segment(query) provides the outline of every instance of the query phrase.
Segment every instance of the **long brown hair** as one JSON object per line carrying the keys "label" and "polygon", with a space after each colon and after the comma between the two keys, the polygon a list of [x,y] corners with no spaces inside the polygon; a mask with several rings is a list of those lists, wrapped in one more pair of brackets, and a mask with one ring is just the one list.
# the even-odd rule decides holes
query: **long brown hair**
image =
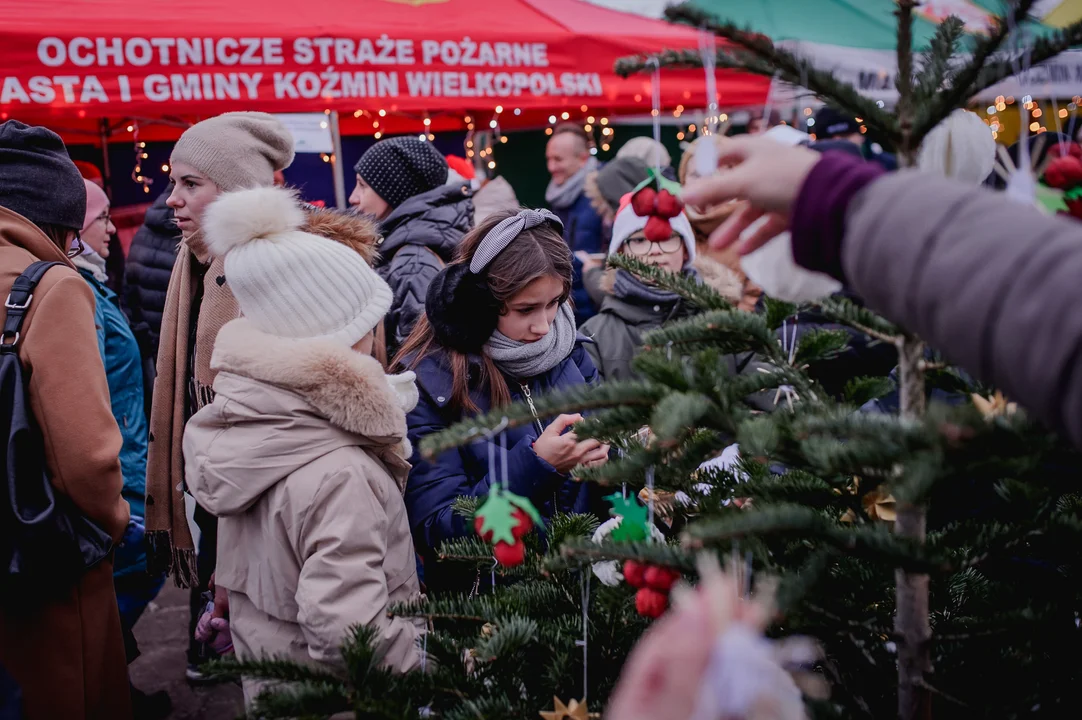
{"label": "long brown hair", "polygon": [[[508,301],[535,279],[552,275],[562,281],[564,290],[560,302],[566,301],[570,295],[572,276],[572,256],[557,227],[549,222],[522,232],[490,262],[485,271],[488,287],[505,312]],[[470,397],[469,360],[467,355],[442,346],[435,340],[433,330],[425,314],[417,320],[412,332],[398,352],[392,364],[397,370],[413,369],[426,357],[440,351],[445,352],[449,358],[452,375],[451,406],[464,413],[477,414],[480,410]],[[481,352],[481,374],[475,387],[482,388],[487,384],[492,408],[510,403],[510,391],[502,374],[487,353]],[[514,215],[512,210],[493,214],[464,237],[456,250],[454,264],[469,263],[483,239],[499,222]]]}

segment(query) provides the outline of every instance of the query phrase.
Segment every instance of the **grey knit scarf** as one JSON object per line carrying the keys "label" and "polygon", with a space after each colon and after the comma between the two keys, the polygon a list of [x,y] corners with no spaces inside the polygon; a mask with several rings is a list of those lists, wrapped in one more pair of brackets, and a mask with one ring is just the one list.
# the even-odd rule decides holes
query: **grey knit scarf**
{"label": "grey knit scarf", "polygon": [[559,209],[563,209],[571,206],[583,192],[586,176],[592,171],[597,169],[599,164],[595,157],[590,157],[582,168],[560,185],[551,180],[547,187],[545,198],[547,203],[552,207]]}
{"label": "grey knit scarf", "polygon": [[568,357],[574,346],[577,330],[573,312],[568,302],[563,302],[559,307],[549,332],[539,340],[529,343],[510,339],[498,331],[494,331],[484,349],[502,371],[515,378],[531,378],[542,374],[555,367]]}

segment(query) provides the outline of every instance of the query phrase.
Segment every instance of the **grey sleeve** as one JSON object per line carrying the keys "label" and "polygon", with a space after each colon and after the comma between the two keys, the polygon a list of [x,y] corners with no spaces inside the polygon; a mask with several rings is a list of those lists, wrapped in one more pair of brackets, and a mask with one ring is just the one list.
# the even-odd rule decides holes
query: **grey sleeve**
{"label": "grey sleeve", "polygon": [[390,323],[388,338],[396,349],[405,342],[418,318],[424,313],[426,295],[429,286],[441,268],[436,255],[426,248],[417,246],[410,246],[399,251],[391,261],[388,281],[393,293],[392,307],[388,315]]}
{"label": "grey sleeve", "polygon": [[1012,201],[1003,194],[969,187],[913,171],[902,171],[874,181],[854,198],[847,211],[842,259],[851,287],[875,310],[923,338],[953,362],[1002,389],[1009,398],[1025,405],[1039,420],[1065,433],[1077,447],[1082,443],[1082,225]]}

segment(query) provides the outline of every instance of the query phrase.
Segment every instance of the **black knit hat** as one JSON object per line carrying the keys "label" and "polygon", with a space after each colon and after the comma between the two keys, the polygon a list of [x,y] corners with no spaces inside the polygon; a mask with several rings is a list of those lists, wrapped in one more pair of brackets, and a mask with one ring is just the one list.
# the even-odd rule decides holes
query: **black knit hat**
{"label": "black knit hat", "polygon": [[840,136],[860,133],[859,125],[854,118],[832,107],[824,105],[815,112],[813,125],[807,128],[810,133],[814,133],[819,140],[824,140]]}
{"label": "black knit hat", "polygon": [[0,124],[0,206],[20,214],[38,225],[55,225],[79,231],[84,225],[87,197],[83,178],[68,154],[65,145],[59,136],[46,128],[28,126],[14,119]]}
{"label": "black knit hat", "polygon": [[395,208],[410,198],[438,187],[446,183],[448,176],[448,163],[431,143],[409,136],[401,136],[380,141],[367,150],[355,166],[355,171],[391,208]]}

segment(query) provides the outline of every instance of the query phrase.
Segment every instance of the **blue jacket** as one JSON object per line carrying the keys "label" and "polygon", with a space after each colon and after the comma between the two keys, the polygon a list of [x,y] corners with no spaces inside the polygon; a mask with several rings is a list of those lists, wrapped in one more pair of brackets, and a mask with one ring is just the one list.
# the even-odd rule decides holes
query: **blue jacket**
{"label": "blue jacket", "polygon": [[[148,442],[148,424],[144,408],[142,360],[139,347],[115,293],[98,280],[85,268],[78,269],[95,294],[95,321],[99,350],[105,369],[109,388],[112,411],[121,432],[123,443],[119,457],[124,482],[122,494],[129,504],[133,516],[145,517],[144,501]],[[142,543],[117,547],[114,563],[114,576],[146,572],[145,553]]]}
{"label": "blue jacket", "polygon": [[[429,589],[439,589],[434,549],[448,539],[470,535],[473,531],[466,521],[453,513],[451,505],[457,496],[486,496],[493,480],[488,471],[488,441],[482,441],[444,452],[432,461],[424,460],[419,453],[420,440],[463,419],[463,414],[450,408],[452,376],[444,354],[434,354],[422,360],[415,369],[420,401],[407,418],[409,439],[414,449],[405,497],[406,506],[417,550],[425,560],[425,580]],[[532,447],[539,434],[536,423],[511,430],[506,433],[509,490],[531,499],[543,517],[551,517],[556,510],[572,512],[596,511],[600,493],[587,484],[573,481],[536,455]],[[598,382],[598,372],[581,343],[585,338],[580,338],[569,356],[552,370],[527,382],[534,399],[545,391]],[[488,391],[472,392],[472,398],[483,414],[490,409]],[[523,400],[524,395],[517,380],[507,378],[513,401]]]}
{"label": "blue jacket", "polygon": [[[552,208],[554,212],[564,224],[564,238],[572,252],[602,253],[608,251],[602,220],[592,206],[589,199],[585,193],[581,193],[574,203],[565,208]],[[576,321],[580,326],[597,312],[583,284],[581,264],[577,258],[573,260],[574,270],[572,292]]]}

